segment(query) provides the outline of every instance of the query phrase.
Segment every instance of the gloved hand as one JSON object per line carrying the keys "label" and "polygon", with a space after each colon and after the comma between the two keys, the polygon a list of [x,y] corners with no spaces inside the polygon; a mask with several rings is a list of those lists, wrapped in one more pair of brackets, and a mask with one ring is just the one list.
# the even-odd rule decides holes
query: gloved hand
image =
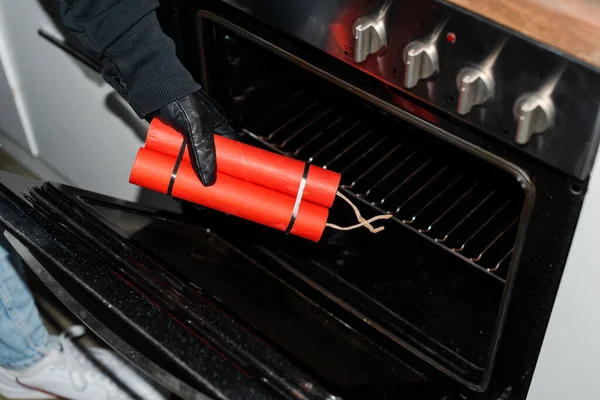
{"label": "gloved hand", "polygon": [[201,89],[191,94],[172,102],[151,114],[150,118],[155,117],[165,124],[170,126],[181,133],[186,142],[192,165],[203,185],[208,186],[213,185],[216,180],[216,158],[213,134],[217,134],[237,140],[237,135],[224,115],[223,109],[205,93]]}

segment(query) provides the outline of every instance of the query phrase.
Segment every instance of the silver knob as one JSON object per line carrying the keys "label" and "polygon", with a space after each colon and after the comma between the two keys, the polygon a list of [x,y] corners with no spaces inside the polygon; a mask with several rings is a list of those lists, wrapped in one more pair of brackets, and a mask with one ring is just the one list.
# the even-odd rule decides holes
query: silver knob
{"label": "silver knob", "polygon": [[439,64],[437,51],[433,43],[426,43],[419,41],[413,41],[404,48],[403,57],[405,68],[404,85],[408,88],[414,88],[420,79],[426,79],[432,77],[439,69]]}
{"label": "silver knob", "polygon": [[456,83],[459,94],[457,112],[462,115],[468,114],[474,106],[485,104],[493,99],[495,90],[495,84],[491,75],[482,69],[475,67],[464,67],[458,75]]}
{"label": "silver knob", "polygon": [[378,52],[387,46],[387,34],[385,24],[385,20],[387,13],[391,6],[394,0],[386,0],[379,10],[359,18],[355,22],[353,26],[354,46],[354,60],[358,63],[363,62],[369,54],[373,54]]}
{"label": "silver knob", "polygon": [[368,55],[376,53],[387,45],[387,36],[383,18],[377,18],[380,16],[376,14],[374,15],[369,15],[358,18],[353,26],[354,38],[354,59],[357,63],[362,62],[366,59]]}
{"label": "silver knob", "polygon": [[547,130],[554,124],[555,112],[555,107],[549,95],[534,93],[522,95],[516,102],[513,111],[517,121],[517,127],[515,139],[516,143],[523,145],[528,143],[533,134],[541,133]]}

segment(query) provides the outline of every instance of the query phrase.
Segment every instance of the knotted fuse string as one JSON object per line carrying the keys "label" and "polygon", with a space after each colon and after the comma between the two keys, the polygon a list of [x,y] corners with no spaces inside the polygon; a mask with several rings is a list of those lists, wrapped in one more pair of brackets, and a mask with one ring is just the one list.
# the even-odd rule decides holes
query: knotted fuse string
{"label": "knotted fuse string", "polygon": [[[389,219],[394,216],[390,214],[379,215],[367,220],[361,215],[359,210],[355,204],[339,191],[336,191],[336,195],[341,198],[349,204],[353,210],[359,223],[348,227],[342,227],[336,224],[326,223],[326,226],[337,230],[346,231],[355,229],[365,226],[371,233],[377,233],[385,229],[384,227],[375,228],[370,224],[376,220]],[[289,223],[285,231],[286,235],[290,233],[296,221],[303,196],[306,187],[308,175],[312,164],[306,163],[304,168],[292,213]]]}
{"label": "knotted fuse string", "polygon": [[375,228],[370,224],[376,220],[389,219],[393,217],[393,214],[386,214],[380,215],[373,217],[368,220],[365,220],[360,213],[360,212],[356,205],[351,202],[348,198],[338,191],[337,190],[336,195],[341,198],[349,204],[352,208],[359,222],[359,223],[351,226],[345,227],[341,227],[335,224],[327,223],[326,226],[337,230],[346,231],[356,229],[364,226],[368,229],[373,233],[377,233],[385,229],[383,226]]}

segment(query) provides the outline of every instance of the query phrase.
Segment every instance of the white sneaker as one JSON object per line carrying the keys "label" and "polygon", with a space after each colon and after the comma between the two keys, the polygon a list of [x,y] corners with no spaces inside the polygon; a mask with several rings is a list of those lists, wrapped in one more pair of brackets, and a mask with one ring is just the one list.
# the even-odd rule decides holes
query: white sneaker
{"label": "white sneaker", "polygon": [[10,399],[43,399],[62,398],[72,400],[165,400],[169,397],[162,394],[114,353],[108,350],[97,348],[89,348],[86,352],[92,356],[85,355],[71,340],[82,335],[86,332],[82,326],[73,326],[57,337],[51,337],[51,350],[44,358],[29,368],[17,371],[0,368],[0,395]]}

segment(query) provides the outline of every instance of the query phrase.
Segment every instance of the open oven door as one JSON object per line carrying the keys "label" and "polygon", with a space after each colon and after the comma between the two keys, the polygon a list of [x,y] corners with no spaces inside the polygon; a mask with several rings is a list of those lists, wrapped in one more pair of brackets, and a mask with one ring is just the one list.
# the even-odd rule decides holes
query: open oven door
{"label": "open oven door", "polygon": [[62,185],[37,181],[2,173],[0,177],[0,223],[5,229],[4,233],[36,275],[93,331],[118,352],[175,393],[186,399],[374,399],[393,394],[393,398],[413,399],[439,399],[455,391],[446,377],[408,366],[409,355],[401,360],[351,326],[340,307],[339,313],[321,307],[317,292],[287,269],[284,260],[260,256],[243,238],[270,235],[268,230],[205,210],[181,214],[151,209]]}

